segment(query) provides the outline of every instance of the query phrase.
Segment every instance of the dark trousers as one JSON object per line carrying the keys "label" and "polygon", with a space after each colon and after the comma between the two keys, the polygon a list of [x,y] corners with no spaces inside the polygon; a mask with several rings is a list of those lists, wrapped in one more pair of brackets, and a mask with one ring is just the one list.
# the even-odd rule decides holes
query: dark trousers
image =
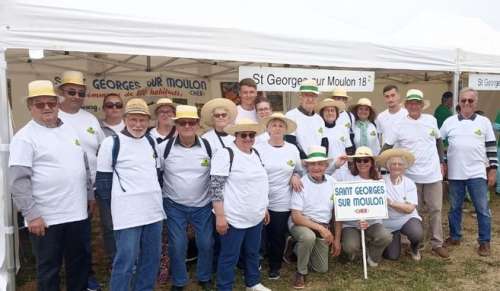
{"label": "dark trousers", "polygon": [[267,252],[269,259],[269,266],[272,271],[281,269],[282,264],[282,258],[284,250],[287,234],[288,236],[288,219],[290,215],[290,211],[282,212],[269,211],[270,217],[270,223],[264,227],[267,234]]}
{"label": "dark trousers", "polygon": [[44,236],[37,236],[30,234],[34,254],[35,254],[37,266],[37,291],[56,291],[60,290],[60,277],[59,275],[64,258],[67,291],[79,291],[86,290],[88,274],[90,267],[90,259],[86,250],[88,242],[90,241],[90,223],[88,219],[85,220],[54,225],[47,228]]}
{"label": "dark trousers", "polygon": [[403,225],[399,231],[392,232],[393,238],[390,244],[388,245],[383,254],[383,257],[390,260],[399,260],[401,253],[401,234],[406,235],[411,244],[411,249],[415,254],[419,246],[423,239],[423,229],[422,224],[420,220],[416,218],[411,218]]}
{"label": "dark trousers", "polygon": [[105,199],[100,197],[96,194],[96,200],[98,205],[100,217],[101,227],[105,250],[111,262],[113,262],[116,249],[114,235],[112,219],[111,212],[111,199]]}

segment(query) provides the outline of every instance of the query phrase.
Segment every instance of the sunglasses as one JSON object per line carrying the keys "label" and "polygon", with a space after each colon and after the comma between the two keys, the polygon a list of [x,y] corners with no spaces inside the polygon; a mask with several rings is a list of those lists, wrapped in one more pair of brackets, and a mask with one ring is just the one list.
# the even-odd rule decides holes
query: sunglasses
{"label": "sunglasses", "polygon": [[464,104],[467,103],[471,104],[474,103],[474,99],[461,99],[460,102]]}
{"label": "sunglasses", "polygon": [[252,133],[240,133],[239,135],[242,139],[246,139],[247,137],[251,139],[254,139],[256,135],[256,133],[254,132],[250,132]]}
{"label": "sunglasses", "polygon": [[78,93],[78,97],[83,98],[85,97],[86,93],[85,91],[68,90],[64,90],[65,93],[70,96],[76,96]]}
{"label": "sunglasses", "polygon": [[123,103],[121,102],[115,102],[117,103],[110,102],[106,102],[104,105],[104,107],[108,109],[112,109],[113,107],[117,109],[122,109],[123,107]]}
{"label": "sunglasses", "polygon": [[359,158],[354,161],[357,163],[362,163],[360,164],[368,163],[372,160],[369,158]]}
{"label": "sunglasses", "polygon": [[49,108],[50,109],[54,109],[57,105],[58,103],[55,101],[51,101],[53,102],[41,102],[33,103],[33,106],[40,110],[44,110],[47,105]]}
{"label": "sunglasses", "polygon": [[177,121],[176,124],[182,127],[187,126],[185,125],[189,125],[191,127],[195,126],[199,122],[195,121]]}
{"label": "sunglasses", "polygon": [[229,115],[227,113],[223,113],[215,114],[214,112],[213,117],[216,118],[225,118]]}

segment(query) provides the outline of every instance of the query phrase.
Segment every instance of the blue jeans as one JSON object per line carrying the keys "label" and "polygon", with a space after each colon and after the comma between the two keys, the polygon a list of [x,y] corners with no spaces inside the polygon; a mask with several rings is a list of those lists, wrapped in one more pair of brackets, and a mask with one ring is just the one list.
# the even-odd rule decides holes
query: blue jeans
{"label": "blue jeans", "polygon": [[90,262],[87,250],[87,246],[90,239],[90,223],[88,219],[80,221],[52,225],[47,229],[44,236],[38,236],[30,234],[34,255],[35,253],[37,268],[37,290],[42,291],[47,291],[60,290],[60,278],[59,274],[64,258],[67,291],[81,291],[87,289],[87,284],[88,274],[90,267]]}
{"label": "blue jeans", "polygon": [[244,262],[245,278],[245,286],[250,287],[260,283],[259,258],[259,251],[261,242],[262,222],[255,226],[244,229],[237,229],[230,225],[226,234],[220,236],[221,245],[220,250],[220,254],[218,259],[217,278],[217,290],[221,291],[232,290],[235,278],[235,268],[238,261],[241,249],[245,258]]}
{"label": "blue jeans", "polygon": [[461,180],[449,180],[450,186],[450,210],[448,214],[450,233],[450,237],[455,240],[460,240],[461,238],[462,208],[466,191],[466,187],[476,211],[478,224],[478,240],[480,243],[485,242],[489,242],[491,238],[491,213],[489,208],[487,195],[488,191],[486,179],[481,178],[473,178],[475,179]]}
{"label": "blue jeans", "polygon": [[161,239],[162,225],[163,221],[159,221],[151,224],[119,230],[114,231],[116,246],[116,250],[110,282],[110,291],[142,290],[153,290],[159,268],[161,251]]}

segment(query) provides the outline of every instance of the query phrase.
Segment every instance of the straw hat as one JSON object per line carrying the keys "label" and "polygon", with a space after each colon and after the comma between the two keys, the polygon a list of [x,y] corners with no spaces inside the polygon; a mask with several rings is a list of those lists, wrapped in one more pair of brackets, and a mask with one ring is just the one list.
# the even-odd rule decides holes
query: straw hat
{"label": "straw hat", "polygon": [[230,100],[226,98],[216,98],[211,100],[204,104],[201,110],[201,116],[202,124],[207,127],[213,127],[213,120],[212,115],[214,110],[218,108],[222,108],[226,110],[229,116],[230,123],[233,123],[237,115],[237,108],[235,104]]}
{"label": "straw hat", "polygon": [[125,115],[130,114],[141,114],[150,116],[150,114],[149,109],[147,104],[143,99],[139,98],[131,98],[127,103],[125,109]]}
{"label": "straw hat", "polygon": [[315,80],[311,79],[307,79],[302,82],[301,83],[299,90],[300,93],[313,93],[317,95],[319,95],[319,89],[317,84]]}
{"label": "straw hat", "polygon": [[242,118],[239,120],[234,124],[231,124],[225,127],[224,130],[227,133],[234,136],[236,132],[254,132],[258,135],[264,131],[264,128],[258,123],[250,119],[246,118]]}
{"label": "straw hat", "polygon": [[52,82],[48,80],[37,80],[30,82],[28,85],[28,94],[25,98],[26,100],[32,98],[40,96],[49,96],[58,97],[55,92],[54,87]]}
{"label": "straw hat", "polygon": [[333,159],[332,158],[327,157],[326,150],[326,148],[322,146],[312,146],[308,148],[307,158],[302,161],[307,162],[313,162],[326,161],[330,161]]}
{"label": "straw hat", "polygon": [[343,102],[339,101],[329,98],[325,98],[317,104],[315,108],[315,112],[319,114],[322,109],[326,107],[331,107],[333,106],[338,108],[339,113],[345,110],[345,105]]}
{"label": "straw hat", "polygon": [[281,120],[285,123],[287,128],[285,134],[289,134],[294,132],[296,130],[297,124],[292,120],[286,117],[283,113],[279,112],[274,112],[276,113],[273,113],[269,116],[261,120],[260,123],[266,129],[269,123],[269,122],[275,119]]}
{"label": "straw hat", "polygon": [[347,91],[343,88],[335,88],[331,95],[333,97],[346,97],[348,101],[349,100],[352,98],[348,95],[347,96]]}
{"label": "straw hat", "polygon": [[153,112],[156,112],[157,109],[162,106],[169,106],[173,108],[175,111],[176,105],[171,99],[167,98],[161,98],[157,100],[155,104],[151,105],[152,108],[151,108]]}
{"label": "straw hat", "polygon": [[355,158],[371,157],[374,158],[372,150],[368,147],[364,146],[360,146],[362,147],[357,148],[354,155],[348,156],[349,160],[351,160]]}
{"label": "straw hat", "polygon": [[395,157],[399,157],[405,160],[407,164],[407,167],[410,167],[415,161],[415,157],[410,151],[403,149],[400,148],[394,149],[395,148],[386,150],[379,155],[376,159],[377,164],[381,167],[386,167],[387,161],[392,158]]}
{"label": "straw hat", "polygon": [[431,106],[431,102],[429,100],[425,99],[424,100],[424,95],[422,91],[417,89],[411,89],[407,91],[405,102],[414,100],[417,101],[423,102],[423,109],[421,110],[425,110]]}
{"label": "straw hat", "polygon": [[360,98],[355,105],[352,106],[350,111],[353,112],[355,112],[358,108],[360,106],[368,106],[372,112],[373,111],[374,111],[371,100],[367,98]]}
{"label": "straw hat", "polygon": [[68,84],[72,84],[77,85],[86,86],[84,82],[84,78],[82,72],[76,71],[64,71],[62,75],[62,80],[60,85],[58,86],[60,87],[63,85]]}
{"label": "straw hat", "polygon": [[173,120],[184,119],[199,119],[198,112],[197,114],[197,109],[195,106],[185,105],[178,105],[176,109],[176,116],[172,118]]}

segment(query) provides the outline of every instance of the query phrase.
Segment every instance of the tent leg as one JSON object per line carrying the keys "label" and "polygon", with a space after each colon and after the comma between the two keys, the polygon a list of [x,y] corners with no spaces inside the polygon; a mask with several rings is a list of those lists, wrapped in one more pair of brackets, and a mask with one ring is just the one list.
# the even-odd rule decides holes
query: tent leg
{"label": "tent leg", "polygon": [[11,132],[10,107],[7,96],[7,87],[5,49],[0,48],[0,138],[0,237],[0,248],[3,252],[0,256],[0,290],[15,291],[15,253],[14,232],[12,210],[12,202],[7,185],[7,174],[9,151],[9,147]]}
{"label": "tent leg", "polygon": [[453,105],[452,112],[455,112],[456,114],[456,107],[458,104],[459,96],[458,96],[460,88],[459,89],[460,77],[460,72],[461,71],[457,70],[454,72],[453,79]]}

